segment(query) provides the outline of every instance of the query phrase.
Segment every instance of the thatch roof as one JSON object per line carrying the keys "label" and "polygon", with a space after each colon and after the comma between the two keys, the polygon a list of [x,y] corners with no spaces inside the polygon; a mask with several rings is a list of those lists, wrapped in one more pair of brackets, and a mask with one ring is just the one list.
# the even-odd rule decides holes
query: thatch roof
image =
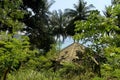
{"label": "thatch roof", "polygon": [[[81,58],[86,52],[87,49],[89,49],[84,46],[80,44],[75,42],[76,43],[73,43],[62,50],[61,50],[57,59],[57,61],[64,62],[70,62],[76,59],[79,59],[81,55]],[[95,59],[95,58],[91,56],[91,58],[97,65],[98,63]]]}
{"label": "thatch roof", "polygon": [[68,46],[62,50],[60,51],[58,59],[60,60],[61,58],[61,61],[71,61],[76,58],[78,58],[76,55],[76,51],[79,50],[83,53],[86,51],[84,49],[86,48],[78,43],[74,43],[72,44]]}

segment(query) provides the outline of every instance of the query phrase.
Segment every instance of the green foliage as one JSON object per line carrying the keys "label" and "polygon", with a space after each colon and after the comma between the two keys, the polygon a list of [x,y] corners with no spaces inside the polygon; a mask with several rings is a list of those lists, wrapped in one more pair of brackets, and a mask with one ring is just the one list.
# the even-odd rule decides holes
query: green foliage
{"label": "green foliage", "polygon": [[83,74],[74,75],[70,75],[73,77],[65,77],[65,74],[63,78],[59,72],[46,71],[42,72],[35,71],[31,69],[26,69],[24,70],[20,70],[16,72],[12,72],[8,75],[8,79],[6,80],[17,80],[15,79],[19,80],[23,79],[22,80],[30,79],[28,80],[49,80],[47,79],[52,80],[105,80],[110,79],[115,80],[119,80],[119,73],[120,71],[118,70],[113,71],[112,73],[110,72],[103,72],[105,73],[102,77],[98,77],[96,76],[91,72],[87,72]]}
{"label": "green foliage", "polygon": [[1,51],[0,56],[0,74],[2,74],[7,68],[14,69],[17,67],[20,62],[26,61],[26,58],[30,56],[30,55],[34,53],[34,51],[32,51],[29,49],[30,47],[28,40],[28,37],[22,36],[18,39],[16,38],[12,38],[11,35],[1,35],[3,36],[7,39],[6,40],[2,40],[1,38],[0,43],[0,53]]}
{"label": "green foliage", "polygon": [[8,75],[8,79],[6,80],[65,80],[61,78],[58,73],[50,72],[51,71],[38,72],[33,70],[27,69],[25,70],[21,70],[17,72],[14,72]]}
{"label": "green foliage", "polygon": [[41,71],[52,70],[53,67],[50,67],[53,65],[52,60],[54,60],[55,59],[58,52],[56,48],[56,45],[50,45],[52,46],[52,50],[51,48],[50,51],[45,54],[41,54],[43,53],[40,51],[39,52],[34,54],[31,56],[30,55],[30,59],[26,64],[25,68],[29,67],[30,68],[34,70]]}
{"label": "green foliage", "polygon": [[[102,64],[101,65],[101,70],[103,75],[102,76],[104,77],[100,78],[96,77],[92,80],[96,79],[98,80],[101,79],[99,80],[106,79],[110,79],[115,80],[120,78],[116,77],[119,72],[120,66],[120,48],[119,44],[120,40],[120,36],[119,31],[120,33],[120,27],[119,23],[120,19],[120,15],[119,11],[120,5],[118,4],[110,6],[107,8],[106,8],[108,12],[106,12],[105,16],[101,16],[99,13],[99,11],[92,11],[90,15],[86,21],[84,20],[78,21],[74,24],[76,24],[76,28],[75,31],[78,32],[74,37],[76,40],[82,40],[84,44],[85,43],[89,43],[89,42],[91,43],[89,47],[91,48],[96,52],[105,56],[107,60],[106,63]],[[113,76],[113,73],[117,73],[113,71],[116,70],[117,70],[118,68],[118,73]],[[107,74],[108,72],[108,76]],[[110,10],[112,11],[109,11]]]}
{"label": "green foliage", "polygon": [[[66,18],[60,10],[58,14],[56,10],[51,15],[49,11],[50,6],[52,5],[54,1],[49,3],[47,0],[30,0],[32,1],[26,0],[1,0],[0,3],[0,78],[5,80],[8,73],[9,73],[8,78],[7,80],[63,80],[115,80],[119,80],[120,78],[120,12],[119,8],[120,8],[119,0],[113,0],[113,4],[111,6],[107,7],[106,6],[106,11],[104,12],[105,16],[101,16],[98,10],[90,10],[91,7],[93,7],[92,5],[86,6],[86,2],[82,1],[84,0],[79,0],[79,1],[78,5],[74,5],[74,9],[66,9],[65,15],[67,15]],[[82,57],[83,61],[80,66],[78,63],[66,63],[60,64],[57,66],[61,67],[54,72],[53,73],[54,66],[55,68],[54,62],[56,58],[58,51],[56,48],[56,45],[50,45],[54,43],[54,36],[60,37],[62,34],[64,38],[66,37],[66,33],[69,35],[74,35],[74,40],[75,38],[78,42],[80,40],[84,43],[92,43],[88,47],[93,50],[98,54],[104,55],[106,59],[106,63],[104,63],[100,62],[99,57],[94,59],[98,60],[100,65],[101,69],[100,68],[102,74],[100,78],[94,73],[91,70],[93,66],[92,65],[90,57],[93,55],[91,51],[89,51]],[[22,36],[20,31],[20,34],[17,32],[22,30],[25,31],[25,32],[27,36]],[[37,48],[36,50],[33,48]],[[68,22],[70,23],[65,23]],[[67,27],[65,26],[68,25]]]}
{"label": "green foliage", "polygon": [[96,77],[91,80],[103,80],[103,79],[99,77]]}
{"label": "green foliage", "polygon": [[60,76],[61,76],[66,79],[69,80],[74,80],[72,79],[78,80],[82,79],[83,80],[88,80],[89,78],[89,80],[95,76],[95,74],[91,71],[87,70],[86,67],[85,67],[82,65],[80,65],[76,63],[70,63],[67,62],[62,64],[63,66],[56,72],[59,72]]}
{"label": "green foliage", "polygon": [[[48,0],[30,0],[32,1],[26,0],[22,0],[23,2],[23,6],[22,10],[23,9],[28,13],[24,16],[23,21],[25,23],[26,27],[25,26],[24,30],[30,39],[31,46],[34,48],[36,48],[44,50],[44,52],[48,52],[51,48],[51,43],[52,45],[55,41],[54,38],[52,34],[53,33],[51,28],[50,21],[50,15],[51,11],[50,13],[49,9],[54,2],[52,1],[48,2]],[[30,10],[27,9],[29,8]],[[33,11],[30,11],[31,10]]]}
{"label": "green foliage", "polygon": [[14,32],[19,30],[20,32],[20,28],[21,30],[24,26],[24,25],[21,21],[20,23],[20,19],[22,19],[24,17],[25,11],[21,10],[20,7],[22,4],[22,0],[16,0],[18,1],[12,0],[13,1],[7,0],[2,0],[4,1],[0,1],[0,15],[1,13],[0,17],[1,31],[4,30],[2,31],[7,31],[7,30],[13,33],[14,33]]}
{"label": "green foliage", "polygon": [[0,56],[0,79],[2,76],[3,80],[6,80],[7,76],[8,73],[12,70],[20,69],[18,68],[22,66],[20,65],[24,65],[24,64],[31,55],[32,54],[36,53],[36,51],[34,50],[30,50],[31,47],[29,42],[29,38],[26,36],[22,36],[20,31],[25,27],[25,26],[23,22],[21,22],[21,20],[24,16],[25,12],[22,8],[21,10],[22,3],[22,0],[4,0],[0,1],[0,15],[1,13],[0,18],[0,53],[1,51]]}

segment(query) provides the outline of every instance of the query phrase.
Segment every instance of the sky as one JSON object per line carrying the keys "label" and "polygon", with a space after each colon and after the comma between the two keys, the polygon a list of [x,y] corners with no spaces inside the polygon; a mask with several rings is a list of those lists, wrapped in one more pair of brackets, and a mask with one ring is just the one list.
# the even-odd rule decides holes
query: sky
{"label": "sky", "polygon": [[[55,0],[55,3],[51,6],[51,10],[59,10],[59,9],[63,10],[67,8],[73,8],[73,4],[77,4],[78,0]],[[89,6],[89,4],[93,4],[96,8],[97,9],[101,11],[104,10],[105,6],[106,5],[110,5],[111,4],[111,0],[85,0]],[[49,0],[49,1],[50,1],[51,0]]]}
{"label": "sky", "polygon": [[[64,11],[64,9],[68,8],[73,9],[73,4],[77,4],[78,2],[78,0],[55,0],[55,3],[51,6],[50,10],[52,11],[53,10],[57,10],[62,9],[60,10]],[[104,11],[105,7],[106,6],[111,5],[111,0],[85,0],[89,6],[89,4],[93,4],[95,7],[95,9],[97,9],[102,13],[100,14],[104,14],[101,12]],[[73,44],[73,42],[72,38],[68,37],[62,45],[61,49],[62,48],[63,48],[71,44],[72,42]]]}

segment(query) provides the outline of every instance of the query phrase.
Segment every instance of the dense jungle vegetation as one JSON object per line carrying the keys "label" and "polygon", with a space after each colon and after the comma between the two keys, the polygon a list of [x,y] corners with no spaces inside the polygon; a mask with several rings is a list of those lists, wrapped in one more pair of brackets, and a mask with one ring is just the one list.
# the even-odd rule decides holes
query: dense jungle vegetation
{"label": "dense jungle vegetation", "polygon": [[[52,0],[15,0],[0,0],[0,79],[3,80],[120,80],[120,0],[111,0],[111,5],[105,6],[105,10],[103,12],[104,15],[101,15],[99,11],[91,4],[89,5],[83,0],[78,0],[78,3],[74,4],[74,8],[72,9],[58,10],[50,11],[50,7],[56,2]],[[59,44],[65,40],[68,36],[72,37],[76,41],[81,41],[83,45],[88,43],[92,43],[87,47],[100,56],[104,57],[104,59],[97,58],[99,65],[99,69],[94,68],[94,71],[87,69],[90,64],[87,60],[86,56],[91,56],[91,53],[88,53],[84,58],[84,65],[80,65],[75,63],[65,63],[60,67],[61,64],[55,65],[55,60],[57,55],[59,55]],[[62,36],[62,40],[60,39]]]}

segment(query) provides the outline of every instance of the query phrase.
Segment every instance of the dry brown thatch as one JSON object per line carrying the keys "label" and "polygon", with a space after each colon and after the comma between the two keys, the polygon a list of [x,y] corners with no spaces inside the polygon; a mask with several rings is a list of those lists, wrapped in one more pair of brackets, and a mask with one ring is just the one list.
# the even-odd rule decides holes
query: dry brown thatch
{"label": "dry brown thatch", "polygon": [[[60,63],[65,62],[72,62],[72,61],[77,59],[81,60],[78,58],[82,58],[82,56],[86,54],[86,50],[89,49],[84,46],[78,43],[74,43],[68,46],[62,50],[61,50],[57,59],[57,61],[60,61]],[[98,65],[99,64],[94,57],[91,56],[91,59]]]}
{"label": "dry brown thatch", "polygon": [[59,60],[67,62],[66,61],[68,62],[74,60],[72,59],[77,59],[78,58],[77,53],[79,50],[81,53],[82,54],[86,53],[85,52],[85,47],[81,45],[78,43],[74,43],[68,46],[62,50],[60,51],[58,59]]}

